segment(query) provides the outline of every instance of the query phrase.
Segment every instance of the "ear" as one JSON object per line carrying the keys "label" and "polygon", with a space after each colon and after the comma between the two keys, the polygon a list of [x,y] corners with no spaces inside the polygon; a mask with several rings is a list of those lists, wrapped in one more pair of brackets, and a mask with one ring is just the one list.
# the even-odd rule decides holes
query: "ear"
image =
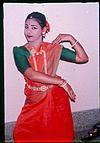
{"label": "ear", "polygon": [[43,34],[46,34],[47,28],[45,26],[42,31]]}

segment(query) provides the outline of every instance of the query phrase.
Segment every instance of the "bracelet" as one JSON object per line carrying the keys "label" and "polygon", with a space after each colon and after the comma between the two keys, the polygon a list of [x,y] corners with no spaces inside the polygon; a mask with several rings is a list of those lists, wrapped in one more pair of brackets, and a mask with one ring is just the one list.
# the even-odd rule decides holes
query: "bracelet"
{"label": "bracelet", "polygon": [[64,80],[63,83],[58,86],[63,87],[65,87],[67,84],[66,80],[65,82]]}
{"label": "bracelet", "polygon": [[75,46],[76,45],[78,41],[76,41],[71,47],[71,48]]}

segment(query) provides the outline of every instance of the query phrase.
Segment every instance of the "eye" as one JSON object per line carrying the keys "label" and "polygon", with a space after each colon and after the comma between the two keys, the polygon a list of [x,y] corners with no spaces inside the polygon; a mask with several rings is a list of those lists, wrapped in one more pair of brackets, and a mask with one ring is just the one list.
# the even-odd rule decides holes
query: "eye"
{"label": "eye", "polygon": [[28,25],[25,25],[25,29],[28,29]]}
{"label": "eye", "polygon": [[35,26],[33,26],[32,29],[37,29],[37,27]]}

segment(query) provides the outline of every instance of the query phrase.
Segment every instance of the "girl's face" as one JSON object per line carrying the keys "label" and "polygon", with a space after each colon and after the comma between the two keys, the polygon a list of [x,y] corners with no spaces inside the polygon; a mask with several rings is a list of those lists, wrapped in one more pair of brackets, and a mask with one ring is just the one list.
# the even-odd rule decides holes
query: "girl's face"
{"label": "girl's face", "polygon": [[42,39],[42,34],[43,30],[39,24],[35,19],[27,19],[25,23],[24,34],[28,42],[34,42],[39,40]]}

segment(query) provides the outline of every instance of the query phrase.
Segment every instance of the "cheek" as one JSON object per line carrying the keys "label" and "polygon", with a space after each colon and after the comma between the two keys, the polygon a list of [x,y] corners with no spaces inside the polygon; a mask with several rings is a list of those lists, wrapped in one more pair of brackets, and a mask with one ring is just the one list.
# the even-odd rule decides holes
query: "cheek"
{"label": "cheek", "polygon": [[24,35],[26,35],[27,31],[28,30],[24,29]]}
{"label": "cheek", "polygon": [[42,31],[40,30],[36,31],[34,34],[37,36],[41,36],[42,35]]}

